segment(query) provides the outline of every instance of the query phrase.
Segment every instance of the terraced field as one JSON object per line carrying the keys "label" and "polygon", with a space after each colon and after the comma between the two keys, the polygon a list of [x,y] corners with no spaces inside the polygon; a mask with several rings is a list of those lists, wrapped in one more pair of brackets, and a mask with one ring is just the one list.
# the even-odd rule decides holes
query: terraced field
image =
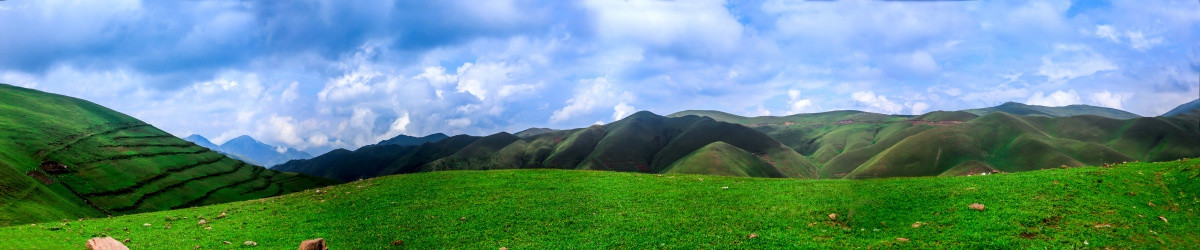
{"label": "terraced field", "polygon": [[235,160],[178,138],[133,118],[83,100],[0,84],[0,112],[3,116],[0,122],[0,177],[0,225],[48,220],[71,219],[164,210],[272,196],[335,183],[330,180],[292,173],[281,173]]}

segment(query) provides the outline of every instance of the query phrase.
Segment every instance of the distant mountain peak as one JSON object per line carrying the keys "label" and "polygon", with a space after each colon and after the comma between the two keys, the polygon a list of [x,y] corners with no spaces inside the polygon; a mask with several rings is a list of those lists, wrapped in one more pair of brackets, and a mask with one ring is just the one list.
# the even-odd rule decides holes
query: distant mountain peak
{"label": "distant mountain peak", "polygon": [[184,139],[195,142],[206,142],[210,144],[211,144],[211,141],[204,137],[200,135],[196,134],[192,134],[188,136],[184,138]]}
{"label": "distant mountain peak", "polygon": [[224,143],[223,145],[226,144],[233,142],[245,143],[246,142],[261,143],[261,142],[248,135],[242,135],[237,137],[236,137]]}

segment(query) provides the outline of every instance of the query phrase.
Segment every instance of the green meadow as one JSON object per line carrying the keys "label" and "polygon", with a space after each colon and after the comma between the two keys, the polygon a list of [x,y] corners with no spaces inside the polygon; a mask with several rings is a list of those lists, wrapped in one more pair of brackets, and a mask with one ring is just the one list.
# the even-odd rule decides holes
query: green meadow
{"label": "green meadow", "polygon": [[[325,238],[332,248],[428,248],[443,247],[495,249],[594,248],[780,248],[872,247],[961,248],[1183,248],[1200,245],[1200,197],[1200,159],[1155,163],[1131,163],[1108,167],[1081,167],[978,176],[898,178],[863,180],[811,180],[566,170],[445,171],[382,177],[262,199],[99,219],[65,220],[0,228],[0,238],[13,239],[5,247],[41,249],[78,248],[91,237],[107,236],[126,241],[132,249],[257,247],[269,249],[294,248],[304,239]],[[984,211],[968,208],[974,202],[985,206]]]}

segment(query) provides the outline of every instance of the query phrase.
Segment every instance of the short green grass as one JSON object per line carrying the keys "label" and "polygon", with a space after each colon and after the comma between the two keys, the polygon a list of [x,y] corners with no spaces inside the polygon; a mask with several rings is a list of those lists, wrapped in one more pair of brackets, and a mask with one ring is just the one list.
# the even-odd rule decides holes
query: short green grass
{"label": "short green grass", "polygon": [[[1130,163],[1111,168],[1087,167],[980,176],[899,178],[868,180],[804,180],[558,170],[448,171],[383,177],[264,199],[109,218],[50,222],[0,228],[0,238],[19,239],[5,244],[9,248],[56,249],[79,248],[90,237],[110,236],[124,241],[133,249],[246,247],[245,241],[255,241],[260,248],[275,249],[294,248],[303,239],[326,238],[332,248],[423,248],[442,247],[491,249],[566,248],[793,248],[801,247],[1038,248],[1174,248],[1200,245],[1200,221],[1196,209],[1200,208],[1200,159],[1157,163]],[[972,203],[985,204],[986,210],[978,211],[967,208]]]}

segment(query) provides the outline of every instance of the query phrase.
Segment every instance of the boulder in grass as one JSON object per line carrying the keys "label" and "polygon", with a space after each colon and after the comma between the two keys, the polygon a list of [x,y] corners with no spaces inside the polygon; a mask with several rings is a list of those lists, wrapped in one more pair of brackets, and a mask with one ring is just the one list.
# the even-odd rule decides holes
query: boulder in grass
{"label": "boulder in grass", "polygon": [[982,211],[986,209],[986,208],[987,207],[982,204],[978,203],[974,203],[970,205],[969,204],[969,208],[973,210],[975,210]]}
{"label": "boulder in grass", "polygon": [[85,245],[86,249],[93,250],[130,250],[125,245],[111,237],[104,237],[102,238],[95,238],[89,239]]}
{"label": "boulder in grass", "polygon": [[302,241],[299,247],[299,250],[329,250],[323,238],[314,239]]}

